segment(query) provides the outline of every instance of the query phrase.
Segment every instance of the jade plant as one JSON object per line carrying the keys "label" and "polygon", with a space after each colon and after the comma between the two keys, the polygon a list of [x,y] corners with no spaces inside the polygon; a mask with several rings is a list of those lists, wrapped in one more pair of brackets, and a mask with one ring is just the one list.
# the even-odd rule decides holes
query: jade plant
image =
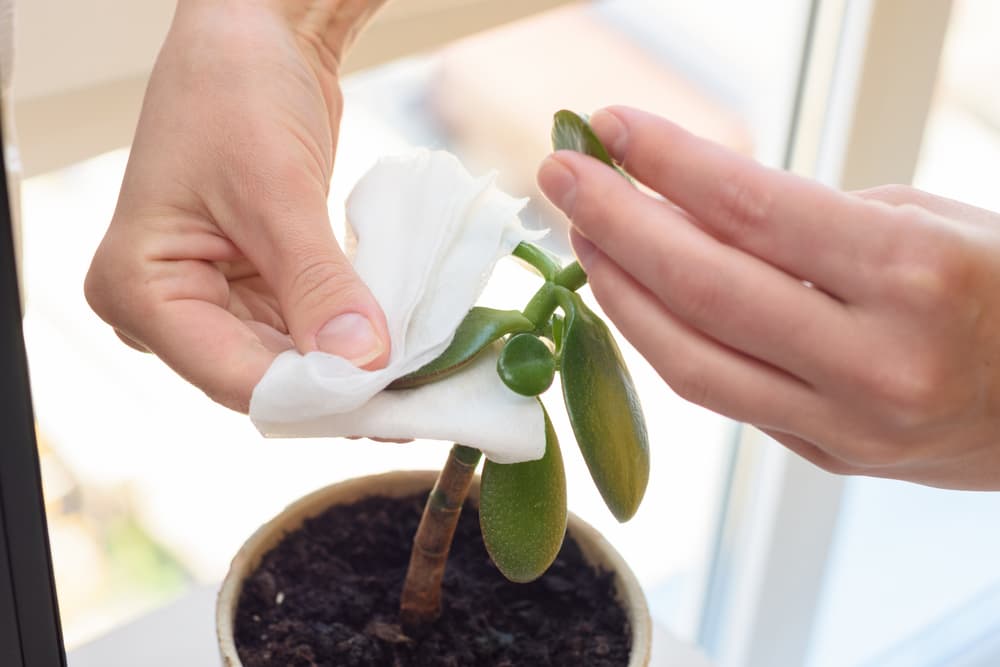
{"label": "jade plant", "polygon": [[[645,423],[631,377],[608,327],[576,293],[588,280],[577,261],[562,267],[547,251],[523,241],[512,253],[535,269],[544,282],[521,311],[474,307],[458,327],[450,345],[436,359],[390,385],[390,389],[411,388],[440,380],[461,370],[492,346],[499,348],[497,372],[508,388],[521,395],[537,397],[548,389],[559,374],[563,398],[575,438],[595,484],[613,515],[624,523],[637,512],[648,482],[649,456]],[[505,465],[487,459],[482,472],[480,494],[480,523],[486,549],[502,574],[514,582],[528,582],[542,575],[554,560],[561,547],[567,525],[566,484],[559,444],[549,418],[545,413],[545,454],[538,460]],[[417,531],[401,599],[401,621],[411,631],[432,622],[440,615],[442,582],[450,546],[460,513],[482,455],[478,449],[455,444],[429,496]],[[555,148],[585,152],[621,172],[583,117],[567,110],[556,113],[551,137]]]}

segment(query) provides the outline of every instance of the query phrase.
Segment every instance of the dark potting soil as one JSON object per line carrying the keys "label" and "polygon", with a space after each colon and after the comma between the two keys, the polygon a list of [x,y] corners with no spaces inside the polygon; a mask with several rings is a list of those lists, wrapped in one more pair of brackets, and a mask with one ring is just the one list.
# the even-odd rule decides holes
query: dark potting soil
{"label": "dark potting soil", "polygon": [[459,521],[443,585],[443,616],[419,636],[406,636],[398,622],[398,605],[411,545],[427,494],[398,499],[371,497],[350,506],[335,507],[305,523],[302,529],[290,534],[263,558],[261,565],[245,583],[236,612],[235,640],[244,667],[343,667],[366,666],[409,667],[539,667],[552,666],[623,667],[629,662],[630,635],[625,613],[613,596],[612,574],[594,570],[584,560],[577,544],[567,538],[554,564],[542,578],[529,584],[513,584],[504,578],[489,559],[482,541],[476,509],[467,503]]}

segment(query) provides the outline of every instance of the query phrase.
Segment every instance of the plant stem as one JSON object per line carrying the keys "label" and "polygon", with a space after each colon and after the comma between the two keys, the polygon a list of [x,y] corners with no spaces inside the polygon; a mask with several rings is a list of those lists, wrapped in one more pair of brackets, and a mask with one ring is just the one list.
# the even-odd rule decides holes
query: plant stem
{"label": "plant stem", "polygon": [[560,287],[574,292],[587,283],[587,276],[578,262],[574,261],[557,272],[554,277],[543,284],[525,307],[522,314],[534,324],[537,328],[541,328],[548,320],[557,306],[556,292]]}
{"label": "plant stem", "polygon": [[511,253],[516,257],[520,258],[535,268],[547,282],[554,280],[561,267],[542,249],[532,244],[525,242],[520,242]]}
{"label": "plant stem", "polygon": [[534,324],[536,328],[542,327],[548,320],[554,311],[556,304],[554,296],[554,283],[550,282],[546,282],[539,289],[522,311],[523,316]]}
{"label": "plant stem", "polygon": [[[479,450],[455,444],[429,496],[415,536],[409,564],[401,595],[400,618],[403,625],[408,631],[417,631],[438,619],[441,609],[441,588],[448,556],[460,513],[482,454]],[[543,250],[522,242],[513,253],[536,267],[546,280],[526,306],[522,314],[539,329],[547,326],[560,298],[584,285],[588,280],[579,262],[574,262],[561,269]]]}
{"label": "plant stem", "polygon": [[410,560],[401,598],[400,618],[404,627],[411,630],[426,626],[438,618],[441,608],[441,586],[453,537],[463,505],[482,454],[479,450],[455,444],[429,496],[415,536]]}
{"label": "plant stem", "polygon": [[554,279],[555,283],[572,291],[576,291],[587,282],[587,276],[578,261],[574,261],[561,269]]}

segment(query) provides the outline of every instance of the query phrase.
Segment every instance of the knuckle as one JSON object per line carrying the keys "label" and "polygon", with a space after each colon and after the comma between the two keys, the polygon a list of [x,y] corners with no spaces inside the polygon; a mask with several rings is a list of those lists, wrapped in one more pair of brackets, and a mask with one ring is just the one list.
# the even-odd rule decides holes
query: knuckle
{"label": "knuckle", "polygon": [[131,262],[132,255],[121,256],[116,250],[116,245],[110,237],[101,244],[84,279],[83,291],[85,299],[92,310],[101,320],[110,325],[117,336],[125,345],[143,352],[150,352],[139,333],[152,320],[155,297],[147,280],[142,280]]}
{"label": "knuckle", "polygon": [[580,184],[576,187],[573,207],[569,217],[575,222],[586,228],[590,228],[591,224],[614,225],[619,216],[611,215],[608,209],[609,201],[616,201],[619,196],[616,192],[618,184],[608,178],[609,175],[619,179],[616,175],[599,172],[595,175],[590,168],[577,170],[577,178]]}
{"label": "knuckle", "polygon": [[946,379],[939,367],[926,358],[915,358],[903,363],[888,363],[883,370],[872,373],[867,382],[868,393],[873,396],[880,411],[895,422],[897,426],[914,427],[937,411],[940,402],[939,398]]}
{"label": "knuckle", "polygon": [[901,463],[903,459],[903,452],[897,447],[880,443],[869,443],[865,446],[855,446],[848,455],[843,458],[848,465],[864,470],[889,467]]}
{"label": "knuckle", "polygon": [[769,190],[761,186],[757,174],[751,170],[737,170],[729,175],[718,199],[714,225],[715,231],[726,240],[741,238],[765,225],[770,218],[773,207],[773,198]]}
{"label": "knuckle", "polygon": [[346,302],[359,297],[363,291],[358,279],[354,275],[351,269],[342,262],[335,259],[325,257],[305,260],[294,273],[287,290],[288,298],[299,308],[311,308],[317,306]]}
{"label": "knuckle", "polygon": [[718,320],[721,314],[723,295],[720,286],[710,281],[702,279],[693,280],[688,279],[682,289],[678,290],[680,305],[686,313],[687,317],[696,322],[709,322]]}
{"label": "knuckle", "polygon": [[596,253],[588,261],[587,272],[587,281],[594,297],[604,310],[609,313],[617,310],[616,303],[619,292],[610,273],[611,268],[606,260],[606,256],[602,253]]}
{"label": "knuckle", "polygon": [[213,387],[204,389],[203,390],[206,396],[215,402],[236,412],[246,414],[249,412],[249,408],[250,398],[245,391],[229,387]]}
{"label": "knuckle", "polygon": [[857,435],[843,438],[839,456],[848,462],[867,468],[889,468],[906,464],[920,456],[921,449],[934,442],[943,427],[962,422],[969,407],[975,403],[978,388],[966,382],[952,370],[956,366],[946,358],[930,353],[913,354],[912,348],[903,355],[888,355],[871,370],[854,389],[850,402],[855,415],[865,426],[856,430]]}
{"label": "knuckle", "polygon": [[893,204],[906,202],[911,200],[915,191],[912,187],[900,184],[885,184],[859,191],[854,193],[863,198]]}
{"label": "knuckle", "polygon": [[109,319],[105,289],[106,282],[101,269],[99,266],[92,264],[86,275],[84,283],[84,296],[92,311],[105,321]]}
{"label": "knuckle", "polygon": [[693,368],[683,362],[674,364],[674,371],[670,373],[668,383],[676,394],[683,399],[694,404],[707,407],[711,399],[711,391],[702,374],[699,373],[697,368]]}
{"label": "knuckle", "polygon": [[866,437],[853,437],[843,441],[835,449],[834,454],[842,465],[856,472],[877,468],[883,468],[901,463],[905,458],[906,449],[900,445],[889,440]]}
{"label": "knuckle", "polygon": [[[950,308],[958,304],[972,279],[974,266],[970,259],[970,253],[964,242],[954,234],[941,229],[920,229],[907,241],[902,241],[887,267],[888,286],[892,293],[906,304],[921,311]],[[917,219],[927,214],[924,210],[912,205],[903,205],[897,209],[901,215]]]}
{"label": "knuckle", "polygon": [[119,329],[115,328],[114,330],[119,339],[127,346],[140,352],[147,353],[152,351],[145,345],[132,336]]}
{"label": "knuckle", "polygon": [[116,258],[111,256],[114,251],[109,247],[107,237],[99,247],[95,254],[84,280],[84,296],[88,304],[95,314],[107,323],[114,325],[118,322],[120,310],[121,299],[119,284],[126,284],[116,279],[116,266],[121,266]]}
{"label": "knuckle", "polygon": [[821,445],[784,432],[765,429],[765,432],[778,442],[784,445],[793,453],[825,471],[832,474],[843,475],[852,472],[857,469],[829,452]]}
{"label": "knuckle", "polygon": [[857,466],[853,465],[831,455],[825,455],[821,456],[817,455],[811,456],[807,454],[805,456],[815,465],[826,472],[836,475],[845,475],[856,474],[858,470]]}

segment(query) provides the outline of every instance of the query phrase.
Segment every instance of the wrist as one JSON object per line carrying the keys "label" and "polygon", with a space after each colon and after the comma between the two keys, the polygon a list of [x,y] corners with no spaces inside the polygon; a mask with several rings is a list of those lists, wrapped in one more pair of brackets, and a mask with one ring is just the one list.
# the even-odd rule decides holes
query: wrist
{"label": "wrist", "polygon": [[338,65],[342,62],[345,55],[360,33],[387,0],[309,0],[305,2],[290,2],[286,0],[271,0],[283,6],[286,17],[299,34],[310,39],[319,39]]}
{"label": "wrist", "polygon": [[[377,11],[388,0],[255,0],[281,16],[298,37],[315,46],[319,52],[324,65],[336,74],[340,64],[352,44]],[[246,0],[235,0],[239,5]]]}
{"label": "wrist", "polygon": [[324,67],[336,75],[347,51],[366,25],[387,0],[178,0],[177,9],[178,16],[208,11],[218,16],[225,16],[227,21],[239,21],[241,16],[269,14],[282,21],[299,39],[315,48]]}

